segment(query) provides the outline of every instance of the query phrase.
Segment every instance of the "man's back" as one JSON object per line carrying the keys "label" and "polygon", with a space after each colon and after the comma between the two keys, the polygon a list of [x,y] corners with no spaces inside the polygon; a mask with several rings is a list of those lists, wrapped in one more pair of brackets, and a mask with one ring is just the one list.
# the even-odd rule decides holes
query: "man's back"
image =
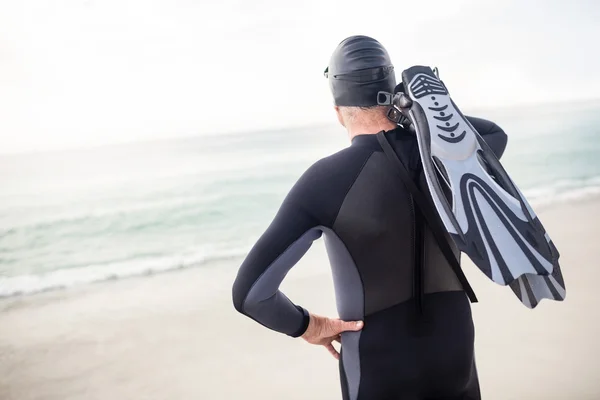
{"label": "man's back", "polygon": [[[318,162],[305,173],[290,192],[273,222],[244,261],[234,287],[234,302],[237,309],[266,326],[292,336],[302,335],[308,325],[308,313],[277,290],[287,272],[309,248],[313,240],[323,234],[332,268],[339,317],[344,320],[364,320],[363,331],[342,333],[342,356],[340,364],[344,399],[383,399],[400,392],[404,398],[425,399],[452,395],[457,398],[479,398],[473,358],[473,329],[469,302],[453,272],[415,208],[410,194],[395,175],[374,135],[357,135],[352,142],[352,146]],[[387,133],[392,145],[417,182],[425,189],[415,137],[401,128]],[[471,119],[499,156],[507,143],[504,133],[493,124],[483,120]],[[469,390],[474,394],[465,397]]]}

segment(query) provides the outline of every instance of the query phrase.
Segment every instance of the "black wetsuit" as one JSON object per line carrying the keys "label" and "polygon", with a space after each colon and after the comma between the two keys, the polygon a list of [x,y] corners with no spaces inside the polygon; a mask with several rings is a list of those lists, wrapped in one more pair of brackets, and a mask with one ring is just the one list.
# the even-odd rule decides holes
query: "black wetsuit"
{"label": "black wetsuit", "polygon": [[[342,355],[340,364],[343,398],[348,400],[421,399],[480,399],[479,388],[474,361],[474,330],[469,301],[456,276],[437,245],[430,230],[416,211],[411,196],[395,173],[378,142],[376,135],[359,135],[354,138],[350,147],[317,162],[306,171],[290,191],[273,221],[243,262],[233,288],[233,300],[237,310],[269,328],[296,337],[303,334],[309,322],[308,312],[288,299],[278,288],[285,275],[310,247],[312,242],[323,234],[332,269],[339,317],[345,320],[365,320],[362,331],[342,333]],[[399,128],[385,133],[394,149],[420,187],[427,193],[415,136]],[[503,153],[506,143],[506,134],[492,122],[469,117],[470,121],[499,157]],[[416,299],[420,299],[422,307],[415,307]],[[451,244],[457,256],[460,252]]]}

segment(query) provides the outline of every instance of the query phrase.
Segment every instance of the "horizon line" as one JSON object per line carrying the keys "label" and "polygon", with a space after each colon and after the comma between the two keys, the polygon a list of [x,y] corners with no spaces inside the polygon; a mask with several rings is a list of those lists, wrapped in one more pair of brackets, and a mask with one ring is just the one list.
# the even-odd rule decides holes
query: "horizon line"
{"label": "horizon line", "polygon": [[[322,127],[333,127],[338,125],[332,118],[331,122],[318,121],[311,123],[292,125],[271,126],[263,128],[255,128],[248,130],[225,130],[208,133],[178,134],[171,136],[160,136],[138,139],[112,142],[93,145],[82,145],[66,146],[57,148],[7,151],[0,150],[0,156],[12,156],[81,151],[100,149],[112,147],[128,146],[134,144],[147,144],[165,141],[186,140],[204,138],[208,138],[220,135],[232,135],[249,134],[266,133],[284,130],[301,130],[309,128]],[[518,108],[537,108],[545,106],[561,105],[562,108],[577,105],[584,103],[588,103],[592,106],[600,102],[600,97],[584,98],[565,101],[554,100],[542,102],[527,102],[518,104],[498,106],[468,107],[463,108],[472,111],[492,111],[512,110]]]}

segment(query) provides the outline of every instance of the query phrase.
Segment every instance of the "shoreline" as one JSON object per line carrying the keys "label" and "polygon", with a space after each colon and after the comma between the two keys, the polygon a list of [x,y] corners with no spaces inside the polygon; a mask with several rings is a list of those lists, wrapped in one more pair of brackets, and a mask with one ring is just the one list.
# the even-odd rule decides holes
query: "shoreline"
{"label": "shoreline", "polygon": [[[95,287],[104,284],[113,284],[117,282],[132,280],[157,278],[166,274],[170,274],[190,270],[202,270],[211,269],[218,265],[226,268],[230,265],[235,264],[239,265],[244,259],[244,255],[234,255],[226,257],[221,257],[203,262],[194,265],[184,266],[154,270],[146,270],[136,274],[131,274],[126,273],[122,276],[111,274],[101,279],[85,282],[45,288],[29,292],[23,292],[6,295],[0,295],[0,313],[3,309],[3,303],[9,302],[13,299],[28,298],[32,296],[40,296],[50,293],[89,290],[94,290]],[[600,202],[600,186],[596,187],[587,187],[560,195],[556,198],[547,202],[539,201],[533,204],[534,210],[536,214],[548,212],[556,208],[573,207],[579,204],[583,206],[590,203]],[[37,275],[26,275],[27,278],[31,277],[36,279],[50,275],[58,271],[63,272],[68,272],[68,270],[56,270],[45,274]],[[15,278],[20,278],[25,276],[8,277],[8,280]],[[0,284],[4,283],[0,279]]]}

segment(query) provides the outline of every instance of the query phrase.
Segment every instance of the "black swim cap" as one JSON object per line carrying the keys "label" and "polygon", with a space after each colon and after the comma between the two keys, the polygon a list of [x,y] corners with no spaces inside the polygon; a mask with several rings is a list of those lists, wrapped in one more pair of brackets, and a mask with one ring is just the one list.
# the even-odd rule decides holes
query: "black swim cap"
{"label": "black swim cap", "polygon": [[377,96],[379,91],[393,92],[396,82],[393,66],[386,49],[375,39],[365,36],[351,36],[341,42],[333,53],[328,66],[325,71],[325,76],[328,77],[335,105],[340,106],[355,106],[368,107],[378,105]]}

